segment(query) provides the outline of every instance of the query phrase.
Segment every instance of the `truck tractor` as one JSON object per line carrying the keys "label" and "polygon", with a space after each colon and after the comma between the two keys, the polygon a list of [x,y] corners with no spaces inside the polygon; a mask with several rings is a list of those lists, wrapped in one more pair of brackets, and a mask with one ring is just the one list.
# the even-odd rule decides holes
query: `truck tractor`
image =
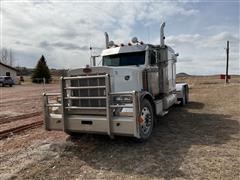
{"label": "truck tractor", "polygon": [[132,43],[116,45],[113,41],[109,41],[109,36],[105,32],[106,47],[101,54],[101,66],[96,66],[95,57],[92,64],[85,67],[69,70],[66,77],[60,77],[60,93],[43,93],[45,117],[45,130],[60,130],[72,136],[87,133],[105,134],[113,138],[116,136],[129,136],[141,141],[147,140],[151,136],[154,126],[159,118],[167,114],[170,107],[176,104],[180,104],[184,105],[188,103],[188,95],[189,89],[187,83],[176,84],[176,63],[178,54],[169,46],[165,45],[164,29],[165,23],[162,23],[160,30],[160,45],[146,44],[138,41],[136,37],[132,39]]}

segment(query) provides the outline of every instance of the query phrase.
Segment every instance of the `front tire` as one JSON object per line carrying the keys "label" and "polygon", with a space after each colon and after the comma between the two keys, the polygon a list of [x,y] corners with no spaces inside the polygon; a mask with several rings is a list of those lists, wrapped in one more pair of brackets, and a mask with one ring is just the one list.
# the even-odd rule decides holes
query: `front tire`
{"label": "front tire", "polygon": [[154,116],[153,109],[152,105],[149,100],[145,99],[143,99],[143,101],[141,103],[141,108],[139,116],[139,132],[140,138],[137,140],[141,142],[146,140],[149,139],[152,133],[154,124]]}

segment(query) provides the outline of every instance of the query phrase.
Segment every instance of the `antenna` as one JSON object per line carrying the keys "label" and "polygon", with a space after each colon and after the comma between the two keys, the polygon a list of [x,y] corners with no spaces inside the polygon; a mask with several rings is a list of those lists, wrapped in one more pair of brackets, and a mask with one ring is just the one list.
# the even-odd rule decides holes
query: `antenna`
{"label": "antenna", "polygon": [[93,49],[91,45],[91,43],[89,47],[90,55],[90,65],[92,66],[96,66],[96,58],[100,56],[101,55],[93,55],[92,51]]}
{"label": "antenna", "polygon": [[92,55],[92,49],[91,42],[89,43],[89,47],[90,59],[90,63],[91,65]]}

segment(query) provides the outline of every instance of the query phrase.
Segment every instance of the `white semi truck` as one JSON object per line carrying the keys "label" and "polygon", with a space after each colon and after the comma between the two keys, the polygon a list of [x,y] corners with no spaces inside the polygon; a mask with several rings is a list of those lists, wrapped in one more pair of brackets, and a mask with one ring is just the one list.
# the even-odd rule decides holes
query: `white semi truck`
{"label": "white semi truck", "polygon": [[[101,52],[102,66],[88,66],[67,71],[69,76],[61,77],[60,93],[44,93],[45,130],[58,130],[63,131],[70,135],[88,133],[107,134],[112,138],[116,135],[134,137],[142,142],[151,136],[156,120],[168,113],[169,108],[175,104],[180,103],[184,106],[188,101],[188,86],[186,83],[176,84],[176,63],[178,54],[175,54],[174,50],[165,44],[164,30],[165,22],[160,27],[160,45],[145,44],[138,41],[136,37],[132,39],[132,43],[117,45],[112,41],[109,42],[109,38],[107,33],[105,33],[106,43],[106,48]],[[53,96],[57,96],[59,100],[56,102],[52,102]]]}

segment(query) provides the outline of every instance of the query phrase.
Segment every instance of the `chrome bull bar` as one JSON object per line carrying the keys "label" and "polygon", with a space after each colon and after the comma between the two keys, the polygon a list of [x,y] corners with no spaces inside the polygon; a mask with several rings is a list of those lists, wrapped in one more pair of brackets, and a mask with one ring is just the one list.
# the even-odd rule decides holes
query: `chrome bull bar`
{"label": "chrome bull bar", "polygon": [[[60,77],[61,84],[61,93],[43,93],[44,101],[44,107],[45,129],[48,130],[62,130],[65,132],[79,132],[108,134],[111,137],[115,135],[124,135],[128,136],[139,137],[138,125],[139,105],[139,99],[138,92],[134,91],[124,92],[111,92],[110,81],[110,77],[107,73],[106,75],[87,76],[67,77]],[[49,101],[49,98],[55,97],[60,97],[61,103]],[[51,108],[59,108],[58,114],[51,110]],[[82,80],[87,81],[87,83],[83,85]],[[96,92],[98,94],[93,94],[92,92]],[[97,81],[97,84],[92,83]],[[94,91],[90,92],[92,88]]]}

